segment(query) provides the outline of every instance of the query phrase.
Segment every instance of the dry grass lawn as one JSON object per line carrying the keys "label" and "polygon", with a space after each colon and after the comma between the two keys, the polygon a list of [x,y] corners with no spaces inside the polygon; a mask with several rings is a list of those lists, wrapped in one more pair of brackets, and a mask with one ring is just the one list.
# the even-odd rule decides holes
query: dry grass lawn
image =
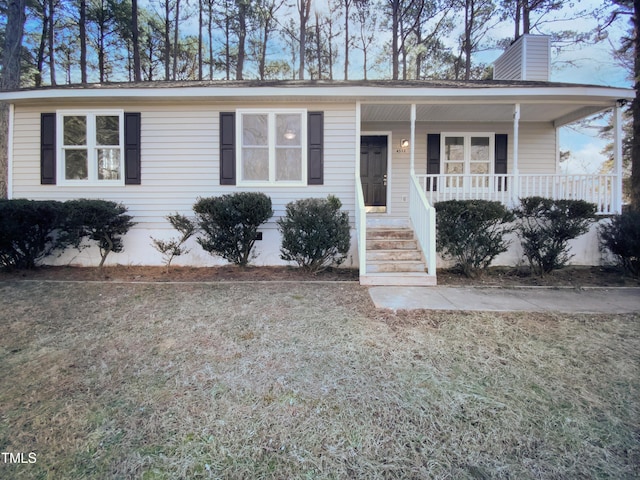
{"label": "dry grass lawn", "polygon": [[356,284],[275,283],[211,284],[136,284],[0,281],[0,450],[37,454],[36,464],[0,463],[0,479],[101,479],[110,478],[171,479],[275,479],[410,478],[479,479],[640,478],[640,316],[615,316],[406,312],[388,313],[373,310],[366,289]]}

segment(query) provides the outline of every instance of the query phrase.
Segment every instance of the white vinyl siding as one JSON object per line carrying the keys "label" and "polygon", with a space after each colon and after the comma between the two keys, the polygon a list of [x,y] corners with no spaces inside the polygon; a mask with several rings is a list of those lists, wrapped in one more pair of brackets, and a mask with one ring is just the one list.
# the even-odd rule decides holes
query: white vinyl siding
{"label": "white vinyl siding", "polygon": [[[133,229],[171,229],[164,216],[176,212],[191,215],[193,205],[199,198],[243,191],[260,191],[271,196],[275,216],[265,225],[265,229],[277,229],[276,220],[283,215],[287,203],[302,198],[336,196],[342,201],[344,210],[348,211],[352,225],[354,220],[355,104],[315,103],[302,105],[293,103],[286,106],[324,112],[324,184],[283,188],[274,186],[266,187],[227,186],[219,184],[219,113],[243,107],[251,109],[252,105],[225,104],[201,104],[166,105],[127,104],[126,111],[141,112],[141,185],[127,185],[123,187],[97,186],[81,190],[77,187],[40,184],[40,115],[43,111],[53,112],[63,107],[54,105],[44,107],[15,107],[12,198],[49,199],[64,200],[82,197],[119,201],[126,205],[138,224]],[[259,108],[283,108],[283,103],[276,105],[260,104]]]}
{"label": "white vinyl siding", "polygon": [[523,35],[518,40],[508,47],[506,51],[494,62],[494,73],[493,78],[496,80],[518,80],[541,81],[549,81],[550,75],[550,37],[539,35]]}

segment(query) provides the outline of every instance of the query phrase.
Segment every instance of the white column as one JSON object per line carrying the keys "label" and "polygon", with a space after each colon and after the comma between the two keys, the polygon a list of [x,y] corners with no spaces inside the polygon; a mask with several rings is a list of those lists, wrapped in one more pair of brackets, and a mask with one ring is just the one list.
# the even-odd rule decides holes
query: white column
{"label": "white column", "polygon": [[621,213],[622,203],[622,184],[623,170],[622,166],[623,161],[622,154],[622,108],[617,101],[614,110],[614,164],[613,171],[615,176],[614,181],[614,192],[613,205],[612,207],[613,213]]}
{"label": "white column", "polygon": [[514,204],[517,204],[519,196],[519,166],[518,162],[519,146],[519,131],[520,109],[520,103],[514,105],[513,122],[513,172],[514,178],[513,185],[511,190],[513,195],[512,199]]}
{"label": "white column", "polygon": [[416,104],[411,104],[411,110],[410,141],[410,171],[411,175],[415,175],[415,134],[416,112]]}
{"label": "white column", "polygon": [[357,99],[355,109],[355,173],[355,177],[359,182],[360,176],[360,161],[361,129],[361,101]]}

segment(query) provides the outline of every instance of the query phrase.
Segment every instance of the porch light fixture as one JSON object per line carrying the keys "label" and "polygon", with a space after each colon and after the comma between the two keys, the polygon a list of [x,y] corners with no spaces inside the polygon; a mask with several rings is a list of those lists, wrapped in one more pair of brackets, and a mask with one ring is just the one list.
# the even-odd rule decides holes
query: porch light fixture
{"label": "porch light fixture", "polygon": [[287,140],[292,140],[296,138],[296,133],[295,131],[291,129],[287,129],[284,134],[284,138]]}
{"label": "porch light fixture", "polygon": [[628,100],[626,99],[618,99],[616,102],[617,106],[621,108],[624,107],[628,104]]}
{"label": "porch light fixture", "polygon": [[400,144],[402,148],[406,148],[409,147],[409,140],[405,139],[402,139]]}

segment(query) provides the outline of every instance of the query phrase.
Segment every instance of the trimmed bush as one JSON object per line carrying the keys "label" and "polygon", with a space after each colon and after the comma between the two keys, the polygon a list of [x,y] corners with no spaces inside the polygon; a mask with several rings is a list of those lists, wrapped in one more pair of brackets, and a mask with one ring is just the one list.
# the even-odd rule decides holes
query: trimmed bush
{"label": "trimmed bush", "polygon": [[33,269],[39,261],[57,249],[63,249],[66,245],[66,239],[60,235],[60,229],[65,217],[65,207],[62,202],[54,201],[37,201],[21,199],[14,199],[10,200],[0,200],[0,266],[9,269],[15,268],[22,269]]}
{"label": "trimmed bush", "polygon": [[617,258],[618,262],[627,272],[636,277],[640,276],[640,211],[634,210],[629,210],[612,218],[610,223],[604,224],[599,227],[600,242],[601,248],[608,250]]}
{"label": "trimmed bush", "polygon": [[240,192],[233,194],[199,199],[194,206],[198,224],[204,235],[197,238],[198,242],[204,250],[220,256],[228,261],[237,265],[246,266],[251,258],[251,252],[258,235],[258,228],[270,218],[273,214],[271,199],[263,193],[251,192]]}
{"label": "trimmed bush", "polygon": [[528,260],[532,270],[541,276],[554,270],[564,267],[573,256],[568,254],[568,241],[586,233],[591,225],[595,220],[596,205],[582,200],[555,200],[539,197],[522,198],[520,207],[514,211],[520,221],[517,228],[525,256]]}
{"label": "trimmed bush", "polygon": [[347,212],[340,211],[342,204],[337,197],[330,195],[325,199],[317,198],[303,199],[289,203],[286,207],[286,215],[276,222],[282,235],[281,259],[288,261],[295,261],[299,266],[312,272],[318,272],[332,265],[339,265],[345,260],[350,247],[350,236],[349,217]]}
{"label": "trimmed bush", "polygon": [[109,253],[113,252],[118,253],[124,250],[122,238],[135,223],[131,221],[133,217],[126,215],[127,209],[124,205],[111,201],[87,199],[65,201],[67,216],[64,230],[70,243],[79,248],[83,239],[86,238],[97,243],[101,257],[99,268],[103,266]]}
{"label": "trimmed bush", "polygon": [[189,249],[184,247],[184,243],[196,233],[196,226],[189,218],[178,213],[165,217],[180,234],[178,238],[173,238],[167,241],[159,240],[151,237],[154,248],[162,254],[165,265],[168,273],[173,258],[189,252]]}
{"label": "trimmed bush", "polygon": [[499,202],[482,200],[450,200],[436,203],[436,249],[446,258],[452,259],[456,262],[456,266],[468,277],[473,277],[485,270],[498,255],[508,249],[510,243],[504,239],[505,235],[515,230],[511,223],[514,219],[514,214]]}

